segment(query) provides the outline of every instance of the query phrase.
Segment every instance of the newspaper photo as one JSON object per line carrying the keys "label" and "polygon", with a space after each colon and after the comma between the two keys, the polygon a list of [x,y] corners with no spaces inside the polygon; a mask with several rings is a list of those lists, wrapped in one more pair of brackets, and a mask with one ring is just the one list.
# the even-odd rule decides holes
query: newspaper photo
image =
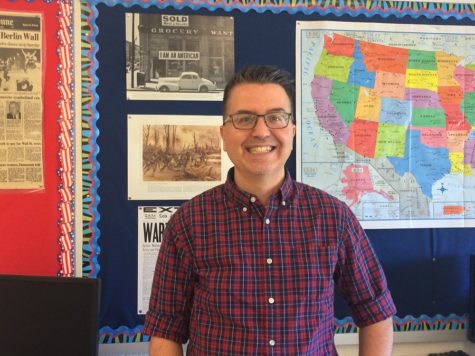
{"label": "newspaper photo", "polygon": [[227,173],[232,164],[222,148],[219,128],[222,122],[222,117],[218,116],[136,115],[128,115],[128,196],[130,200],[189,199],[202,192],[224,182]]}
{"label": "newspaper photo", "polygon": [[127,100],[210,100],[221,101],[225,84],[234,73],[234,24],[233,17],[215,16],[125,13],[126,37],[126,66],[125,70],[127,94]]}
{"label": "newspaper photo", "polygon": [[42,52],[43,48],[42,19],[41,14],[0,12],[0,189],[42,189],[44,185],[43,171],[42,94]]}
{"label": "newspaper photo", "polygon": [[140,315],[145,314],[148,309],[150,295],[156,261],[162,241],[163,232],[170,218],[179,207],[174,206],[138,206],[138,270],[137,313]]}

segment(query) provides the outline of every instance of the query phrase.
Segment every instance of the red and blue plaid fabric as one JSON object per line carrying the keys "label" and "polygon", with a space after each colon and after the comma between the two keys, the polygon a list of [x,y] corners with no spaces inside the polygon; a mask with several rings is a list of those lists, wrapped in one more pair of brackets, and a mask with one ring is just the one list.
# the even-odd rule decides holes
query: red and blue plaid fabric
{"label": "red and blue plaid fabric", "polygon": [[348,302],[357,325],[364,326],[387,319],[396,311],[381,267],[367,237],[349,208],[337,199],[315,188],[293,181],[288,173],[281,189],[271,198],[267,209],[250,194],[238,190],[233,181],[232,169],[225,184],[212,189],[186,202],[169,220],[157,262],[150,302],[144,328],[146,334],[185,343],[189,339],[186,355],[337,355],[334,344],[334,288],[338,288]]}

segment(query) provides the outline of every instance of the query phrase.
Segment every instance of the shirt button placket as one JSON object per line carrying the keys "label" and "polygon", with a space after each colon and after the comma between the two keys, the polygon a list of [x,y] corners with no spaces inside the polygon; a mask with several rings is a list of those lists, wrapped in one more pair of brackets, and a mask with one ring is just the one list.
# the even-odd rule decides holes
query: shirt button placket
{"label": "shirt button placket", "polygon": [[[267,300],[267,302],[270,308],[275,303],[275,299],[273,297],[269,297]],[[266,264],[269,266],[271,266],[273,262],[272,258],[270,257],[269,256],[266,260]],[[275,345],[275,340],[270,338],[268,342],[270,347],[273,348]],[[270,224],[270,219],[268,218],[264,218],[264,226],[269,226]],[[251,197],[251,202],[252,202],[256,201],[252,199],[255,197]],[[273,332],[273,330],[272,326],[271,326],[270,331]],[[269,290],[270,293],[272,293],[272,290]],[[271,323],[270,325],[272,325],[272,321]],[[271,314],[272,316],[272,311]]]}
{"label": "shirt button placket", "polygon": [[[275,303],[275,299],[273,297],[269,297],[267,301],[268,301],[269,307],[270,307]],[[276,342],[274,339],[270,339],[268,342],[269,346],[272,348],[275,346]],[[272,258],[268,257],[266,260],[267,265],[270,266],[271,266],[273,262]],[[269,218],[265,218],[264,221],[265,225],[270,225],[270,220]],[[270,290],[270,293],[272,293],[272,290]],[[271,313],[272,315],[272,312]]]}

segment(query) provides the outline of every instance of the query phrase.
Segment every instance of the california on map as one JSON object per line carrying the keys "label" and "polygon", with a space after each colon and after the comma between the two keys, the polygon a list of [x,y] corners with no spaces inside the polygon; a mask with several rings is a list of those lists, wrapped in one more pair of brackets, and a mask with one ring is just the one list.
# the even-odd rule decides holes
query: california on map
{"label": "california on map", "polygon": [[351,24],[331,22],[297,22],[297,110],[298,124],[297,147],[297,177],[300,181],[325,190],[348,204],[366,228],[459,226],[475,226],[475,31],[468,27],[355,23]]}

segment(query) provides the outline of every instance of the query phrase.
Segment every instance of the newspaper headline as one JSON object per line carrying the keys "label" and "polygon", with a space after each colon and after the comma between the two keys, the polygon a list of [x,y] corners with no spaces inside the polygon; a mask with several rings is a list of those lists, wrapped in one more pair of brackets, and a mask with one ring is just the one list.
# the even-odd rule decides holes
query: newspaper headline
{"label": "newspaper headline", "polygon": [[44,181],[43,173],[42,92],[42,18],[40,14],[21,14],[5,12],[0,12],[0,189],[43,189]]}
{"label": "newspaper headline", "polygon": [[163,233],[169,220],[178,207],[174,206],[138,206],[138,285],[137,312],[139,315],[147,313],[156,261],[162,241]]}

